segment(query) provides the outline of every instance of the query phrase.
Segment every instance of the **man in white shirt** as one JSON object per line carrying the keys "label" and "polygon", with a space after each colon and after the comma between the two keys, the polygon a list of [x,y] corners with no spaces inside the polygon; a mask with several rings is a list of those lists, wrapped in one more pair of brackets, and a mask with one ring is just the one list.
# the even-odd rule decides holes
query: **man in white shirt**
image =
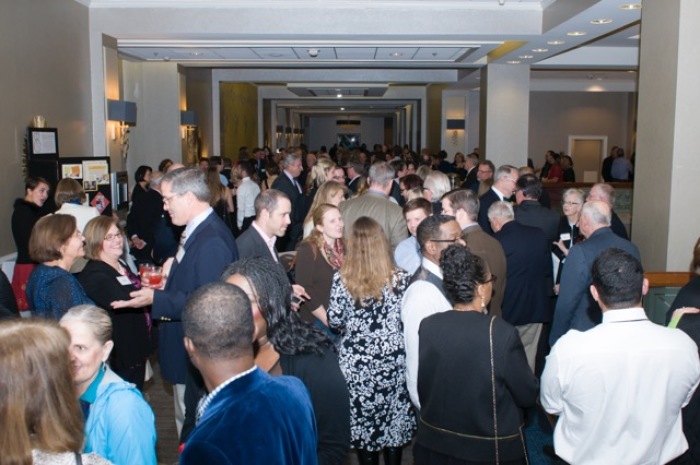
{"label": "man in white shirt", "polygon": [[641,305],[642,296],[649,289],[641,264],[634,256],[620,249],[613,248],[600,255],[593,263],[591,293],[602,309],[603,323],[585,332],[571,330],[556,343],[547,359],[541,382],[541,402],[546,411],[559,416],[554,433],[554,445],[557,455],[571,464],[665,464],[682,455],[689,447],[682,430],[681,410],[690,400],[700,380],[700,363],[697,346],[684,332],[656,325],[648,320]]}
{"label": "man in white shirt", "polygon": [[250,225],[255,217],[255,209],[254,205],[255,199],[262,189],[251,179],[254,169],[250,162],[246,161],[240,161],[237,168],[241,181],[236,191],[237,215],[237,225],[240,232],[244,232]]}
{"label": "man in white shirt", "polygon": [[416,408],[421,409],[417,390],[418,364],[418,333],[421,321],[425,318],[436,313],[447,311],[452,308],[445,295],[442,286],[442,272],[439,265],[441,252],[449,246],[455,243],[464,244],[461,238],[461,229],[452,216],[434,215],[426,218],[419,224],[416,235],[421,250],[422,260],[421,266],[412,278],[412,282],[404,295],[401,308],[401,316],[404,327],[404,335],[406,344],[406,375],[408,391],[412,402]]}

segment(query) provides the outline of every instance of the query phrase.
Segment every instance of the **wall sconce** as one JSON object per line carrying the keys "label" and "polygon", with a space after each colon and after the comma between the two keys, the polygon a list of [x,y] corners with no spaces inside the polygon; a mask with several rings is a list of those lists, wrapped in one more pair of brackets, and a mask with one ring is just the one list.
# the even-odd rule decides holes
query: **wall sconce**
{"label": "wall sconce", "polygon": [[451,136],[452,144],[457,147],[458,144],[458,135],[459,137],[458,131],[464,131],[465,127],[465,121],[460,119],[448,119],[446,122],[446,128],[448,131],[451,130],[453,131]]}
{"label": "wall sconce", "polygon": [[107,114],[107,119],[116,123],[111,125],[111,140],[116,141],[118,136],[122,157],[125,161],[128,155],[129,140],[129,128],[136,125],[137,117],[137,110],[136,103],[132,102],[117,100],[108,100]]}
{"label": "wall sconce", "polygon": [[194,131],[194,128],[198,125],[198,120],[195,112],[183,110],[180,113],[181,136],[183,140],[187,138],[190,132]]}

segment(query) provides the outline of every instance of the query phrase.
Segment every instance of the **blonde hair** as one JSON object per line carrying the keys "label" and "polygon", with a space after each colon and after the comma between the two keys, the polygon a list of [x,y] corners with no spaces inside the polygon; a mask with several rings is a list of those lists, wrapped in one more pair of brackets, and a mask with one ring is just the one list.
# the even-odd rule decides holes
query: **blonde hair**
{"label": "blonde hair", "polygon": [[322,157],[324,158],[317,158],[316,162],[311,169],[311,171],[307,179],[307,190],[309,191],[320,186],[330,178],[330,173],[335,169],[336,165],[333,161],[328,158]]}
{"label": "blonde hair", "polygon": [[353,298],[358,301],[369,298],[381,299],[383,288],[390,282],[396,270],[391,253],[391,248],[382,227],[374,219],[367,217],[359,217],[352,226],[348,242],[348,250],[344,261],[339,271],[340,277]]}
{"label": "blonde hair", "polygon": [[341,190],[345,195],[348,190],[346,186],[336,181],[330,180],[323,183],[319,188],[314,198],[303,224],[305,224],[313,219],[315,209],[322,204],[330,204],[332,198]]}
{"label": "blonde hair", "polygon": [[13,320],[0,323],[0,413],[0,440],[0,464],[32,465],[32,449],[39,449],[48,452],[80,452],[83,440],[83,430],[82,417],[75,394],[70,366],[69,349],[70,340],[67,332],[59,327],[56,322],[44,320]]}

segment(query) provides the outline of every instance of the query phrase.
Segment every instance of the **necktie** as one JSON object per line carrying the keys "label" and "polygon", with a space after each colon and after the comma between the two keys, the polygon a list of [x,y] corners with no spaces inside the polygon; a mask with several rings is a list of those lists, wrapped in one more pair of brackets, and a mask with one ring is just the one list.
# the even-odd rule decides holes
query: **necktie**
{"label": "necktie", "polygon": [[186,231],[183,231],[183,232],[180,239],[177,253],[176,257],[178,262],[180,262],[185,252],[184,247],[187,237]]}

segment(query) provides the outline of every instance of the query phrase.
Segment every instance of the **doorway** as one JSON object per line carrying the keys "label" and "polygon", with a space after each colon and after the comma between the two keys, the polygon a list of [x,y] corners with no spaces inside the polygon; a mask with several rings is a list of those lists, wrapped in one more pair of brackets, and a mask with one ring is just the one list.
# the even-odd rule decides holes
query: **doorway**
{"label": "doorway", "polygon": [[588,135],[584,136],[573,135],[568,138],[569,143],[568,152],[572,158],[577,182],[584,182],[595,183],[601,181],[601,171],[603,158],[607,152],[607,136]]}

